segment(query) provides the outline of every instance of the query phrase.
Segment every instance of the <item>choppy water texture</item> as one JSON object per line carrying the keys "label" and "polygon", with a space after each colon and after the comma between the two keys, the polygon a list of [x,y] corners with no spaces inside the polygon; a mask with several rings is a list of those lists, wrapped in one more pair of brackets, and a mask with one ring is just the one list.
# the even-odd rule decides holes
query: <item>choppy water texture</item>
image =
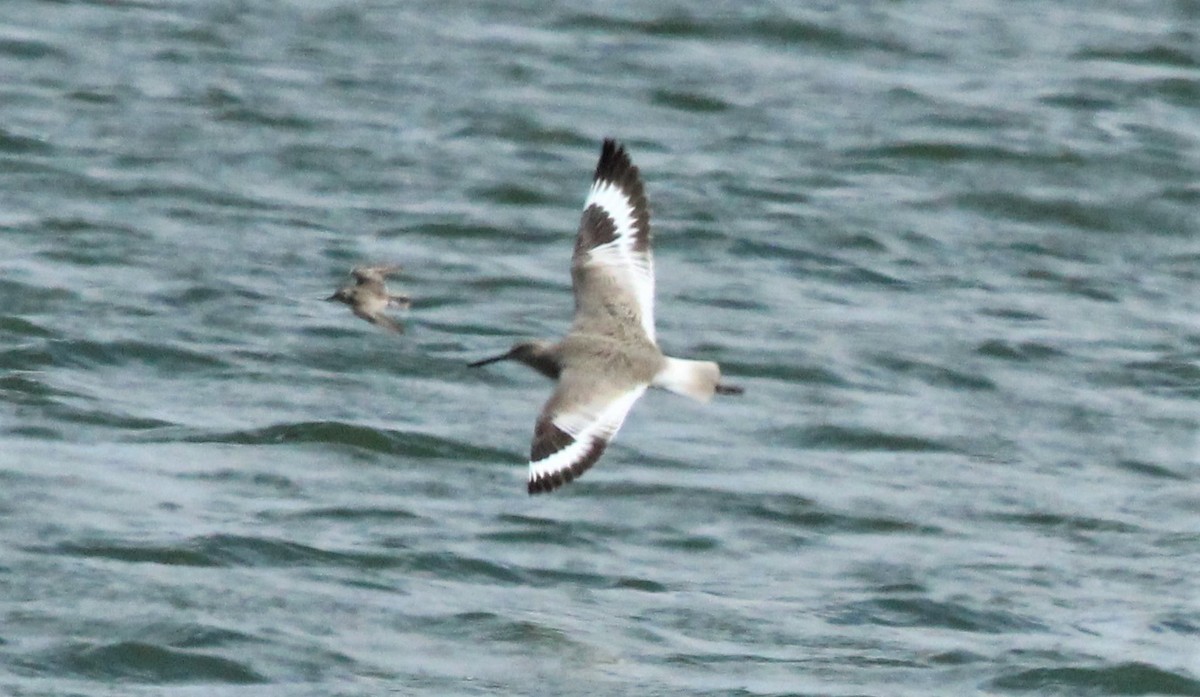
{"label": "choppy water texture", "polygon": [[[0,7],[0,687],[4,695],[1200,695],[1200,363],[1200,5],[1186,1],[1106,2],[670,3],[6,1]],[[534,417],[550,385],[518,365],[464,367],[522,337],[559,335],[571,316],[567,259],[601,137],[622,137],[644,171],[656,221],[660,340],[671,354],[718,360],[748,394],[701,407],[664,393],[645,397],[598,468],[555,496],[525,495],[524,465]],[[358,261],[401,262],[415,303],[398,338],[321,301]]]}

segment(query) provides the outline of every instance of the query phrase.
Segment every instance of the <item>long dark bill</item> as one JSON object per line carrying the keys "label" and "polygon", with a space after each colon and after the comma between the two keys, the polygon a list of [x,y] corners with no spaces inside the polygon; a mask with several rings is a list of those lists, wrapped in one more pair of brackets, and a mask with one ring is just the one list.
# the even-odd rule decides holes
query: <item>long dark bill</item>
{"label": "long dark bill", "polygon": [[744,388],[739,385],[724,383],[718,383],[715,387],[715,391],[717,394],[728,395],[740,395],[744,394]]}
{"label": "long dark bill", "polygon": [[505,353],[468,364],[468,367],[474,368],[509,359],[512,358],[511,351]]}

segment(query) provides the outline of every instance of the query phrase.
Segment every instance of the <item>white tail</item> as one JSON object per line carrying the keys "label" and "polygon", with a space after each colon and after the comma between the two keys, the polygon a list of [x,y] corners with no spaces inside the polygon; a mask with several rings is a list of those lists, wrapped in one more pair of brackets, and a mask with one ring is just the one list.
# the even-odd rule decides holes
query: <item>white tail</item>
{"label": "white tail", "polygon": [[717,362],[701,361],[666,357],[666,364],[655,377],[651,385],[707,403],[712,397],[720,378],[720,370]]}

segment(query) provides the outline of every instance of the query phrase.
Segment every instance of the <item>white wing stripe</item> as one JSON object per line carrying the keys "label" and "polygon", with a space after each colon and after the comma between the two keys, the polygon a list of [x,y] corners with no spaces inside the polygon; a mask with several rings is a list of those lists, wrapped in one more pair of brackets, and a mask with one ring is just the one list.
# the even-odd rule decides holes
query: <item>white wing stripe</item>
{"label": "white wing stripe", "polygon": [[584,457],[591,446],[591,438],[583,437],[575,440],[569,446],[550,455],[536,462],[530,462],[529,475],[529,481],[535,481],[541,478],[550,476],[557,472],[571,468],[572,464]]}
{"label": "white wing stripe", "polygon": [[568,468],[584,456],[590,449],[594,439],[607,441],[614,437],[634,403],[640,398],[647,388],[645,385],[639,385],[606,405],[598,414],[592,414],[585,411],[563,413],[553,420],[554,425],[576,438],[570,445],[536,462],[530,462],[529,480],[532,481]]}
{"label": "white wing stripe", "polygon": [[552,455],[540,459],[536,462],[529,462],[529,481],[535,481],[563,470],[568,469],[585,455],[592,447],[592,438],[580,438]]}
{"label": "white wing stripe", "polygon": [[616,185],[607,181],[598,181],[593,184],[583,210],[593,205],[598,206],[614,223],[617,238],[612,241],[589,250],[590,257],[598,263],[617,269],[627,269],[634,296],[638,302],[643,328],[649,339],[655,341],[654,302],[654,275],[650,253],[641,254],[634,251],[636,236],[634,209],[625,193]]}
{"label": "white wing stripe", "polygon": [[631,246],[634,232],[634,209],[625,193],[617,186],[611,182],[605,181],[596,181],[591,188],[584,205],[584,210],[593,205],[597,205],[611,217],[615,225],[618,240],[627,240],[626,244]]}

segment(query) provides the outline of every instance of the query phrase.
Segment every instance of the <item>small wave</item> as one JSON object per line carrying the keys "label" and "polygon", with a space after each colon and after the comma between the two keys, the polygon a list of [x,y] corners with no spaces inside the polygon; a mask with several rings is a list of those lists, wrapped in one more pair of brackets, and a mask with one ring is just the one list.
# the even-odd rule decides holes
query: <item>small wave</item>
{"label": "small wave", "polygon": [[188,649],[217,648],[229,645],[256,641],[251,635],[238,631],[204,624],[169,622],[153,623],[136,627],[135,633],[142,640],[177,648]]}
{"label": "small wave", "polygon": [[1171,46],[1163,45],[1157,45],[1144,48],[1127,49],[1105,48],[1090,48],[1079,51],[1071,57],[1080,60],[1099,60],[1119,62],[1138,65],[1155,65],[1171,67],[1190,68],[1200,67],[1200,58],[1185,50]]}
{"label": "small wave", "polygon": [[276,514],[262,514],[261,517],[272,519],[357,521],[367,520],[371,521],[392,522],[420,519],[422,517],[405,509],[389,507],[363,507],[336,506],[302,510]]}
{"label": "small wave", "polygon": [[485,560],[447,552],[427,552],[408,555],[405,560],[405,568],[412,573],[452,579],[461,582],[470,582],[487,584],[496,583],[507,585],[519,585],[525,582],[525,576],[508,566]]}
{"label": "small wave", "polygon": [[[56,440],[67,438],[75,425],[101,426],[119,430],[146,431],[173,427],[171,422],[121,413],[111,404],[84,393],[54,387],[43,380],[44,372],[15,370],[0,378],[0,400],[32,408],[26,418],[44,421],[46,425],[25,424],[12,427],[9,431]],[[0,366],[4,365],[5,357],[0,354]]]}
{"label": "small wave", "polygon": [[715,113],[729,110],[732,106],[727,102],[718,98],[694,92],[673,90],[659,89],[652,94],[651,101],[655,104],[677,110],[695,113]]}
{"label": "small wave", "polygon": [[777,380],[785,383],[844,387],[850,385],[850,381],[827,368],[819,366],[809,366],[776,362],[764,364],[759,364],[730,361],[721,361],[722,372],[731,375]]}
{"label": "small wave", "polygon": [[159,180],[140,179],[133,184],[104,184],[106,193],[112,198],[123,199],[161,199],[165,201],[176,200],[183,201],[195,205],[178,209],[175,214],[190,219],[200,219],[206,214],[205,207],[274,212],[280,210],[279,206],[271,202],[233,192],[227,189],[219,189],[205,186],[187,181],[178,182]]}
{"label": "small wave", "polygon": [[1082,112],[1093,113],[1111,109],[1116,109],[1120,107],[1120,101],[1108,95],[1104,95],[1093,93],[1080,89],[1049,92],[1038,98],[1040,102],[1049,106],[1068,108]]}
{"label": "small wave", "polygon": [[1200,613],[1196,613],[1190,617],[1181,614],[1168,617],[1156,623],[1155,628],[1187,636],[1200,636]]}
{"label": "small wave", "polygon": [[1028,341],[1016,343],[1000,340],[989,340],[976,347],[975,352],[984,356],[1012,361],[1029,362],[1062,356],[1063,352],[1051,346],[1037,342]]}
{"label": "small wave", "polygon": [[0,368],[7,370],[30,372],[39,372],[55,364],[55,355],[46,349],[46,343],[35,346],[26,346],[0,351]]}
{"label": "small wave", "polygon": [[395,557],[373,554],[335,552],[286,541],[234,535],[210,535],[193,538],[171,545],[151,545],[100,543],[65,543],[48,548],[28,548],[32,552],[104,559],[132,563],[149,563],[173,566],[216,567],[339,566],[350,566],[362,568],[387,568],[400,564]]}
{"label": "small wave", "polygon": [[1104,282],[1073,275],[1065,275],[1043,269],[1031,269],[1023,274],[1025,278],[1034,281],[1043,282],[1053,286],[1061,292],[1101,302],[1112,303],[1120,302],[1120,297],[1105,289]]}
{"label": "small wave", "polygon": [[526,146],[565,146],[575,148],[591,148],[595,144],[592,136],[574,129],[549,126],[533,118],[517,115],[509,115],[498,118],[494,112],[488,112],[485,119],[482,113],[470,117],[470,124],[456,130],[453,134],[455,138],[493,138],[521,143]]}
{"label": "small wave", "polygon": [[999,514],[988,517],[999,522],[1013,523],[1023,527],[1061,531],[1069,534],[1094,533],[1100,532],[1130,534],[1142,532],[1142,528],[1117,521],[1085,516],[1074,516],[1040,512],[1034,513],[1010,514]]}
{"label": "small wave", "polygon": [[18,59],[35,60],[47,59],[66,60],[70,57],[69,53],[48,42],[33,38],[17,37],[9,35],[0,37],[0,55]]}
{"label": "small wave", "polygon": [[731,255],[735,256],[776,260],[783,259],[791,261],[797,273],[807,277],[824,278],[837,281],[839,285],[853,285],[858,284],[883,286],[897,290],[906,290],[909,286],[908,282],[894,276],[870,269],[837,257],[804,249],[791,248],[776,244],[745,240],[739,240],[730,249]]}
{"label": "small wave", "polygon": [[1041,152],[1009,148],[989,143],[969,143],[927,140],[910,140],[875,146],[850,148],[844,151],[847,156],[867,162],[875,162],[881,159],[892,159],[908,161],[923,160],[940,163],[972,162],[982,164],[1004,164],[1008,163],[1047,166],[1066,164],[1082,164],[1082,158],[1067,151]]}
{"label": "small wave", "polygon": [[249,445],[310,444],[329,444],[347,446],[392,455],[405,455],[417,458],[437,458],[490,461],[509,458],[512,453],[471,445],[464,442],[420,433],[393,431],[334,421],[313,421],[271,425],[263,428],[212,433],[192,433],[170,439],[196,443],[225,443]]}
{"label": "small wave", "polygon": [[[121,431],[149,432],[175,427],[173,423],[158,419],[118,413],[110,406],[83,407],[70,404],[52,403],[46,409],[44,414],[60,424],[81,424],[89,426],[98,426]],[[66,437],[72,429],[68,428],[57,431],[61,436]],[[89,403],[99,403],[91,398],[87,398]]]}
{"label": "small wave", "polygon": [[389,454],[398,453],[396,441],[388,432],[372,428],[339,422],[316,421],[280,424],[254,429],[184,435],[177,440],[195,443],[224,443],[244,445],[267,445],[319,443],[341,445]]}
{"label": "small wave", "polygon": [[121,99],[121,95],[114,90],[108,90],[96,87],[83,87],[71,91],[66,94],[66,98],[89,105],[102,105],[117,104]]}
{"label": "small wave", "polygon": [[208,354],[165,343],[129,340],[107,341],[79,340],[51,340],[43,343],[37,348],[29,347],[8,351],[0,355],[0,365],[12,364],[19,369],[34,370],[60,366],[91,368],[101,366],[119,366],[136,364],[154,368],[171,374],[228,367],[227,362]]}
{"label": "small wave", "polygon": [[1094,376],[1092,381],[1106,386],[1135,387],[1152,391],[1176,394],[1183,396],[1200,396],[1200,367],[1185,357],[1164,356],[1156,359],[1126,362],[1119,370],[1105,371]]}
{"label": "small wave", "polygon": [[[837,533],[870,535],[893,534],[936,535],[943,532],[934,527],[879,514],[864,515],[830,510],[808,497],[792,494],[735,491],[727,488],[708,488],[677,485],[647,484],[625,481],[597,481],[592,483],[586,495],[626,501],[644,499],[664,509],[693,509],[707,511],[713,515],[732,520],[751,520],[767,523],[766,528],[776,532],[829,535]],[[707,552],[722,544],[720,539],[669,528],[658,532],[652,543],[656,545],[686,551]],[[633,540],[645,541],[646,532],[639,529],[627,530],[606,526],[596,531],[607,545]],[[579,535],[572,527],[572,533]]]}
{"label": "small wave", "polygon": [[1020,309],[1019,308],[986,308],[978,311],[983,315],[1016,321],[1024,322],[1045,321],[1047,317],[1040,314]]}
{"label": "small wave", "polygon": [[313,120],[294,114],[279,113],[246,106],[236,106],[224,108],[218,111],[217,120],[256,126],[263,126],[275,129],[298,131],[310,131],[315,129],[317,124]]}
{"label": "small wave", "polygon": [[540,588],[553,588],[565,586],[599,589],[627,588],[652,592],[660,592],[666,588],[649,579],[531,566],[501,564],[483,559],[446,552],[427,552],[405,555],[402,566],[408,573],[432,576],[457,582],[481,583]]}
{"label": "small wave", "polygon": [[602,548],[608,545],[597,542],[615,533],[616,538],[622,537],[619,531],[608,525],[599,525],[585,521],[559,520],[520,515],[505,514],[500,516],[498,521],[505,529],[483,534],[482,539],[504,544],[524,544],[551,545],[574,549],[590,547],[594,549]]}
{"label": "small wave", "polygon": [[[417,230],[411,232],[411,234],[427,236],[442,241],[452,243],[456,240],[471,240],[475,239],[490,240],[507,240],[511,234],[511,230],[493,226],[475,223],[430,222],[423,225]],[[404,230],[405,234],[410,234],[408,230]]]}
{"label": "small wave", "polygon": [[518,619],[488,611],[472,611],[428,617],[411,617],[410,623],[418,623],[430,634],[454,639],[458,641],[468,638],[477,644],[482,643],[503,650],[502,646],[508,644],[515,645],[515,649],[526,655],[544,652],[561,660],[564,654],[582,657],[591,653],[590,647],[559,628],[540,622],[527,619]]}
{"label": "small wave", "polygon": [[50,152],[52,148],[48,142],[38,138],[22,135],[0,127],[0,153],[17,155],[42,154]]}
{"label": "small wave", "polygon": [[718,41],[741,40],[816,47],[828,50],[860,51],[873,49],[904,54],[917,54],[914,50],[899,41],[877,34],[867,34],[849,31],[845,29],[779,15],[732,22],[729,17],[711,18],[677,12],[646,20],[626,19],[587,13],[573,15],[559,22],[560,27],[568,29],[615,31],[622,34],[637,33],[651,36],[674,38],[694,38]]}
{"label": "small wave", "polygon": [[210,684],[255,684],[267,682],[266,678],[244,663],[217,655],[180,649],[142,641],[122,641],[110,643],[71,643],[43,653],[39,659],[26,667],[60,676],[64,674],[105,681],[118,680],[147,684]]}
{"label": "small wave", "polygon": [[1042,629],[1042,625],[1036,620],[1013,613],[995,610],[984,610],[971,608],[961,603],[940,601],[926,598],[892,598],[884,597],[850,603],[842,606],[829,621],[833,624],[852,625],[869,624],[898,627],[936,627],[968,632],[994,634]]}
{"label": "small wave", "polygon": [[996,390],[996,384],[986,376],[966,373],[949,368],[913,359],[890,355],[882,355],[874,358],[873,362],[900,375],[913,377],[928,385],[947,387],[965,390]]}
{"label": "small wave", "polygon": [[1120,219],[1124,211],[1115,211],[1111,205],[1066,198],[1055,199],[1034,197],[1018,193],[1002,192],[971,192],[956,195],[953,200],[957,205],[984,213],[989,216],[1030,223],[1047,223],[1079,229],[1106,232],[1123,231],[1124,225]]}
{"label": "small wave", "polygon": [[522,206],[551,204],[556,199],[543,191],[539,191],[529,186],[513,183],[505,183],[473,190],[473,196],[502,205],[515,205]]}
{"label": "small wave", "polygon": [[[53,332],[27,319],[9,315],[0,316],[0,335],[6,335],[17,340],[25,338],[49,338],[55,336]],[[1,288],[0,293],[4,292]]]}
{"label": "small wave", "polygon": [[1004,690],[1069,695],[1087,694],[1092,695],[1175,695],[1200,696],[1200,682],[1181,673],[1168,671],[1153,665],[1137,662],[1128,662],[1112,666],[1078,666],[1037,668],[1025,670],[996,678],[991,683],[992,687]]}
{"label": "small wave", "polygon": [[784,524],[792,528],[827,534],[838,533],[863,534],[883,534],[900,533],[937,534],[936,529],[910,522],[882,516],[869,516],[849,515],[830,511],[805,498],[791,495],[759,496],[743,502],[740,513],[775,524]]}
{"label": "small wave", "polygon": [[822,425],[788,430],[788,438],[806,448],[851,451],[928,452],[934,453],[957,452],[959,450],[946,443],[914,435],[891,433],[867,428],[830,425]]}
{"label": "small wave", "polygon": [[28,313],[32,314],[44,312],[46,307],[55,305],[72,303],[80,300],[79,294],[74,290],[62,287],[49,287],[24,283],[0,277],[0,298],[3,302],[6,313],[5,322],[25,322],[13,315]]}
{"label": "small wave", "polygon": [[1116,464],[1122,469],[1142,475],[1158,478],[1177,481],[1188,481],[1188,477],[1174,471],[1159,464],[1147,462],[1139,460],[1122,460]]}
{"label": "small wave", "polygon": [[75,393],[53,387],[38,379],[40,374],[36,372],[27,372],[13,371],[6,375],[0,376],[0,395],[4,396],[4,401],[21,404],[46,404],[57,398],[74,398],[80,396]]}

